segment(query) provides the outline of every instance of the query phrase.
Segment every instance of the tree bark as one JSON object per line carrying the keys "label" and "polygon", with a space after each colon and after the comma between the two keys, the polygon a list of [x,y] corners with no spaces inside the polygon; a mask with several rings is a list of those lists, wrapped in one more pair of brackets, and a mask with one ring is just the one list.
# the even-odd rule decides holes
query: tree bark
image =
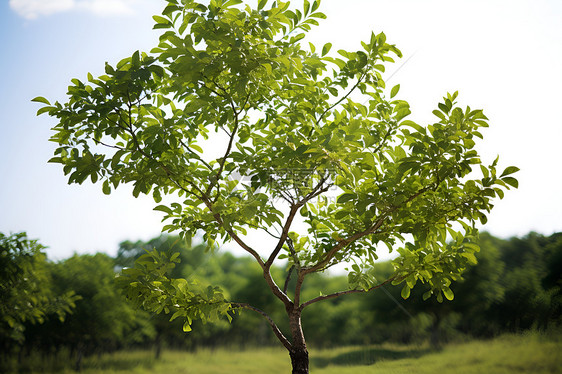
{"label": "tree bark", "polygon": [[293,341],[291,348],[289,350],[292,366],[292,374],[309,374],[309,357],[303,332],[301,322],[301,309],[296,308],[289,312],[289,320]]}
{"label": "tree bark", "polygon": [[306,347],[295,347],[288,352],[290,356],[292,365],[292,374],[309,374],[309,359],[308,352]]}

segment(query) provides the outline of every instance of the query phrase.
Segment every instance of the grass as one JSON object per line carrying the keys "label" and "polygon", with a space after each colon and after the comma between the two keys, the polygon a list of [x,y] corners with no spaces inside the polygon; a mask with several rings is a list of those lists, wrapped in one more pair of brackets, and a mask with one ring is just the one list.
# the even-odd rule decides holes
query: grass
{"label": "grass", "polygon": [[[489,341],[479,341],[450,345],[439,351],[431,350],[423,346],[382,345],[363,347],[350,347],[325,350],[311,350],[311,374],[383,374],[429,373],[448,374],[494,374],[513,373],[562,374],[562,337],[548,337],[535,333],[522,335],[508,335]],[[169,351],[163,352],[161,360],[155,361],[152,353],[147,351],[129,352],[118,352],[100,357],[93,357],[84,359],[84,374],[167,374],[171,373],[186,374],[203,374],[260,373],[283,374],[291,372],[288,354],[281,348],[262,348],[255,350],[200,350],[196,353]],[[74,373],[69,368],[62,373]]]}
{"label": "grass", "polygon": [[449,374],[501,374],[524,373],[551,374],[562,373],[562,341],[555,339],[548,339],[536,334],[529,335],[509,335],[490,341],[478,341],[448,346],[437,352],[414,350],[410,352],[409,357],[399,358],[381,358],[369,366],[362,365],[344,366],[331,365],[319,370],[311,370],[312,373],[327,374],[352,374],[374,374],[378,373],[393,374],[404,374],[408,373],[425,374]]}

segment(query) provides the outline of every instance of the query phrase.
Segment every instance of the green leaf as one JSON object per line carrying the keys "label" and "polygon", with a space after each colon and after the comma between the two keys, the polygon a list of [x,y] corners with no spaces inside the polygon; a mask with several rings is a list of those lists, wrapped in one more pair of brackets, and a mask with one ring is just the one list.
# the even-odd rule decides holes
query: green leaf
{"label": "green leaf", "polygon": [[441,120],[445,120],[446,118],[444,114],[438,110],[433,110],[432,114],[433,113],[436,116],[440,118]]}
{"label": "green leaf", "polygon": [[105,180],[103,183],[102,188],[103,193],[107,195],[109,195],[111,193],[111,189],[109,184],[109,180]]}
{"label": "green leaf", "polygon": [[320,4],[320,1],[322,0],[314,0],[312,6],[311,11],[313,12],[319,8]]}
{"label": "green leaf", "polygon": [[407,299],[410,295],[411,288],[407,285],[404,285],[404,286],[401,291],[401,296],[403,299]]}
{"label": "green leaf", "polygon": [[162,12],[163,15],[167,15],[168,16],[174,12],[179,11],[182,9],[178,6],[173,4],[169,4]]}
{"label": "green leaf", "polygon": [[488,220],[486,215],[485,214],[481,214],[479,218],[480,218],[480,221],[482,224],[486,224]]}
{"label": "green leaf", "polygon": [[390,96],[391,98],[395,97],[397,93],[398,93],[400,88],[400,84],[398,84],[394,86],[391,90]]}
{"label": "green leaf", "polygon": [[461,255],[466,258],[467,258],[469,262],[473,265],[476,265],[478,261],[477,260],[476,256],[473,253],[469,252],[463,252]]}
{"label": "green leaf", "polygon": [[242,0],[230,0],[228,1],[221,6],[225,8],[226,8],[230,7],[234,5],[238,5],[238,4],[242,3]]}
{"label": "green leaf", "polygon": [[311,18],[318,18],[325,19],[327,18],[325,14],[320,12],[317,12],[310,15]]}
{"label": "green leaf", "polygon": [[186,321],[183,325],[183,330],[184,332],[188,332],[192,331],[191,325],[190,325],[189,321]]}
{"label": "green leaf", "polygon": [[444,113],[448,113],[449,112],[449,108],[444,104],[443,103],[439,103],[438,106],[440,110]]}
{"label": "green leaf", "polygon": [[463,246],[468,249],[474,252],[479,252],[480,250],[480,246],[478,244],[469,242],[465,242],[467,243],[463,243]]}
{"label": "green leaf", "polygon": [[309,42],[309,46],[312,54],[313,53],[314,53],[316,49],[315,45],[313,43]]}
{"label": "green leaf", "polygon": [[242,213],[244,217],[248,220],[250,220],[254,218],[256,214],[257,211],[256,206],[250,205],[251,206],[246,206],[242,209]]}
{"label": "green leaf", "polygon": [[172,209],[167,206],[163,205],[159,205],[152,209],[158,211],[160,211],[166,213],[170,215],[173,213]]}
{"label": "green leaf", "polygon": [[39,109],[36,114],[38,116],[44,113],[48,113],[52,110],[57,108],[50,106],[46,106]]}
{"label": "green leaf", "polygon": [[171,317],[169,320],[169,321],[173,321],[175,319],[179,317],[181,317],[185,315],[185,312],[181,310],[180,311],[176,311]]}
{"label": "green leaf", "polygon": [[45,98],[41,96],[38,96],[34,98],[30,101],[34,102],[45,103],[43,104],[51,105],[49,101]]}
{"label": "green leaf", "polygon": [[501,178],[508,175],[518,172],[520,169],[518,167],[512,166],[510,166],[506,168],[500,176],[500,178]]}
{"label": "green leaf", "polygon": [[337,203],[342,204],[348,201],[349,201],[353,200],[357,198],[357,195],[354,193],[345,193],[341,195],[340,195],[337,200]]}
{"label": "green leaf", "polygon": [[170,24],[170,21],[166,18],[161,16],[155,15],[152,18],[159,24]]}
{"label": "green leaf", "polygon": [[444,287],[443,289],[443,293],[446,298],[450,301],[454,299],[454,295],[453,291],[449,288],[448,287]]}
{"label": "green leaf", "polygon": [[258,10],[260,10],[264,8],[268,1],[269,0],[260,0],[258,3],[257,11]]}
{"label": "green leaf", "polygon": [[329,53],[330,50],[332,46],[332,43],[327,43],[323,46],[322,51],[322,56],[324,56],[328,53]]}
{"label": "green leaf", "polygon": [[518,188],[518,180],[512,177],[505,177],[500,179],[502,180],[502,181],[511,186],[515,188]]}
{"label": "green leaf", "polygon": [[424,133],[425,133],[425,128],[414,122],[410,120],[405,120],[400,123],[402,127],[403,126],[408,126],[413,128],[419,132]]}

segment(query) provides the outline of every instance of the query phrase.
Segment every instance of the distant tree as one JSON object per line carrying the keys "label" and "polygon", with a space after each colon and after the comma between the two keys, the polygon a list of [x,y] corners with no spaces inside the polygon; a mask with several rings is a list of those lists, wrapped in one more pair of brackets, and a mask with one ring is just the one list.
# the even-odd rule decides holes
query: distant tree
{"label": "distant tree", "polygon": [[122,297],[121,290],[117,288],[115,281],[114,260],[106,254],[99,253],[94,255],[75,255],[57,264],[53,272],[54,289],[64,292],[70,289],[82,298],[76,302],[75,312],[63,322],[53,321],[40,332],[43,338],[54,346],[65,346],[71,348],[75,355],[75,368],[80,370],[82,359],[87,354],[106,352],[121,348],[133,343],[137,340],[141,341],[154,335],[152,324],[146,323],[148,316],[138,315],[133,307]]}
{"label": "distant tree", "polygon": [[501,326],[503,330],[516,332],[533,327],[544,328],[548,323],[549,313],[551,309],[552,295],[544,286],[544,280],[548,274],[545,237],[536,233],[532,233],[522,238],[512,238],[506,241],[502,241],[500,246],[501,258],[505,265],[505,271],[502,276],[500,283],[504,289],[504,297],[501,303],[497,303],[491,310],[491,314]]}
{"label": "distant tree", "polygon": [[[480,235],[478,243],[481,249],[476,255],[478,263],[465,269],[461,278],[450,287],[455,292],[455,298],[450,303],[442,304],[432,300],[423,301],[424,289],[413,289],[411,296],[399,306],[391,300],[399,298],[399,290],[390,289],[392,297],[387,299],[385,295],[378,294],[371,296],[371,308],[377,311],[377,315],[380,320],[390,323],[406,325],[413,322],[422,325],[419,321],[425,321],[425,331],[418,330],[417,338],[428,338],[435,347],[464,334],[480,337],[488,337],[493,336],[501,332],[501,327],[492,316],[492,307],[503,302],[505,289],[502,279],[505,275],[505,265],[501,258],[500,246],[503,241],[485,233]],[[416,329],[409,327],[409,331],[403,331],[404,343],[416,337]]]}
{"label": "distant tree", "polygon": [[24,232],[8,235],[0,233],[0,341],[2,352],[8,354],[15,344],[22,344],[25,339],[24,331],[26,323],[43,323],[47,318],[54,316],[62,320],[72,311],[79,297],[72,291],[58,293],[53,290],[52,279],[46,256],[44,252],[45,247],[36,240],[30,240]]}
{"label": "distant tree", "polygon": [[545,276],[542,281],[543,286],[552,297],[550,312],[547,322],[553,322],[562,325],[562,232],[560,233],[556,233],[549,237],[544,245],[545,245],[546,268],[547,271]]}
{"label": "distant tree", "polygon": [[506,270],[501,254],[501,240],[487,233],[480,235],[479,245],[482,250],[476,255],[478,264],[467,269],[463,275],[463,280],[454,285],[455,294],[460,296],[455,298],[451,306],[452,310],[462,316],[458,327],[462,332],[479,337],[491,337],[500,333],[501,329],[498,323],[491,317],[491,308],[505,300],[505,286],[502,280]]}
{"label": "distant tree", "polygon": [[[475,221],[485,222],[494,198],[503,197],[505,188],[516,187],[516,166],[497,172],[497,160],[487,167],[474,149],[480,128],[489,126],[482,110],[463,109],[456,104],[457,93],[447,95],[434,111],[436,122],[425,127],[404,118],[410,114],[408,102],[397,99],[399,84],[385,93],[384,64],[402,53],[381,33],[362,43],[362,50],[331,53],[331,42],[320,48],[304,43],[305,33],[325,15],[318,11],[319,1],[303,0],[303,9],[290,10],[288,2],[260,0],[255,10],[238,0],[212,0],[206,5],[190,0],[169,0],[161,16],[155,16],[155,28],[164,30],[153,56],[137,52],[113,66],[106,64],[106,74],[96,78],[89,74],[87,83],[73,78],[67,103],[53,103],[42,97],[33,99],[46,105],[38,111],[58,119],[51,141],[60,144],[50,162],[61,163],[70,183],[101,182],[104,194],[123,183],[132,183],[134,196],[151,193],[158,204],[165,195],[178,201],[155,207],[166,215],[165,231],[177,231],[186,238],[200,232],[211,247],[216,241],[233,241],[254,258],[271,293],[280,301],[290,328],[283,332],[269,314],[242,300],[227,300],[219,287],[203,287],[188,280],[168,277],[176,257],[154,252],[139,259],[135,268],[124,271],[122,281],[128,285],[128,296],[150,311],[172,313],[172,319],[183,318],[186,332],[194,320],[214,320],[237,309],[248,309],[264,317],[289,353],[295,373],[308,373],[308,352],[301,323],[302,311],[315,303],[352,293],[369,291],[391,282],[403,282],[402,295],[405,299],[419,280],[429,287],[425,297],[454,298],[450,286],[468,264],[476,262]],[[307,276],[349,261],[350,289],[304,300],[302,290]],[[400,247],[392,276],[378,283],[366,271],[378,257],[382,248]],[[271,235],[271,242],[252,247],[243,235],[255,229]],[[270,269],[279,258],[289,262],[287,281],[276,278]]]}
{"label": "distant tree", "polygon": [[[555,234],[547,238],[534,232],[522,238],[500,239],[486,233],[479,236],[480,251],[476,255],[478,261],[476,265],[468,267],[462,275],[462,279],[451,286],[455,293],[454,301],[446,304],[440,304],[431,300],[423,302],[423,290],[413,289],[409,299],[397,305],[393,300],[399,298],[400,290],[393,287],[388,287],[391,298],[382,293],[375,293],[364,299],[366,304],[362,309],[372,310],[371,318],[365,318],[364,328],[378,331],[381,336],[396,339],[400,332],[395,326],[407,326],[411,321],[422,320],[422,313],[430,318],[431,325],[426,326],[425,334],[419,334],[423,338],[432,338],[433,342],[438,344],[462,334],[479,338],[496,336],[503,333],[523,331],[532,328],[545,330],[560,323],[560,261],[562,250],[561,234]],[[405,338],[415,335],[415,328],[409,327]]]}

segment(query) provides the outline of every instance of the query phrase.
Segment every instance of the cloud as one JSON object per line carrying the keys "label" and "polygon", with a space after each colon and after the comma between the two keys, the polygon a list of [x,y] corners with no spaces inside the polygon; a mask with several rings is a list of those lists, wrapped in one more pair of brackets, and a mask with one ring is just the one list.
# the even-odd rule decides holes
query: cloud
{"label": "cloud", "polygon": [[77,1],[76,5],[78,9],[83,9],[92,13],[99,16],[129,15],[134,13],[133,6],[134,0],[84,0],[82,1]]}
{"label": "cloud", "polygon": [[68,11],[79,10],[88,12],[98,16],[114,16],[129,15],[134,13],[135,6],[140,0],[10,0],[9,4],[12,10],[25,19],[31,20],[57,13]]}
{"label": "cloud", "polygon": [[55,13],[63,12],[72,9],[75,5],[75,0],[10,0],[9,2],[10,8],[25,19],[35,19],[41,16],[46,16]]}

